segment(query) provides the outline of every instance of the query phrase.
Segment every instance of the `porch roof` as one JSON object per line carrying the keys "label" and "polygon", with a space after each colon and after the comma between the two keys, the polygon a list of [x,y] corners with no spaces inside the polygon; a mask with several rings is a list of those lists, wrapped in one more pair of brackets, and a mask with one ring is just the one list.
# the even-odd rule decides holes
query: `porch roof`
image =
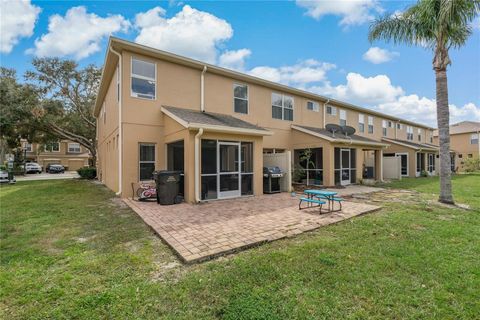
{"label": "porch roof", "polygon": [[384,141],[395,144],[407,147],[413,149],[417,151],[423,151],[421,150],[428,151],[438,151],[439,147],[435,145],[426,143],[414,143],[414,142],[395,139],[386,138],[382,138]]}
{"label": "porch roof", "polygon": [[378,141],[354,134],[349,136],[346,136],[340,133],[333,134],[333,133],[322,128],[311,127],[305,126],[296,125],[292,125],[291,128],[326,140],[335,143],[341,143],[359,145],[379,147],[385,147],[389,146],[389,144]]}
{"label": "porch roof", "polygon": [[209,112],[202,112],[198,110],[194,110],[174,107],[170,106],[162,106],[162,112],[183,126],[188,129],[204,129],[210,131],[233,133],[239,133],[251,135],[257,135],[264,136],[273,134],[274,133],[261,127],[229,115]]}

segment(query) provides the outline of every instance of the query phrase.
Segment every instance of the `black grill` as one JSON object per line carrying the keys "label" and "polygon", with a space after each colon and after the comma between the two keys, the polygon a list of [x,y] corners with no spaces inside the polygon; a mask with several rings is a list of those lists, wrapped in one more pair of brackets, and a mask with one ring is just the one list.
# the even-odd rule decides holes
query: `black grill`
{"label": "black grill", "polygon": [[282,178],[284,174],[282,170],[278,167],[276,166],[272,166],[274,167],[263,167],[263,191],[268,194],[277,193],[281,192],[280,183],[280,178]]}

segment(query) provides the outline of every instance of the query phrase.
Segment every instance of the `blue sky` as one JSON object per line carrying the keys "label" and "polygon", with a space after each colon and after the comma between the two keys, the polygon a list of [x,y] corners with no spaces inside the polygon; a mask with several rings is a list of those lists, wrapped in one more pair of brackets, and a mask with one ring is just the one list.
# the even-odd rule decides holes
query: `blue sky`
{"label": "blue sky", "polygon": [[[30,61],[35,56],[59,56],[76,60],[82,65],[90,63],[102,65],[107,41],[110,34],[126,39],[241,71],[391,114],[435,126],[435,83],[431,63],[431,51],[418,47],[398,46],[381,42],[369,43],[367,38],[369,21],[380,14],[401,10],[413,2],[364,0],[350,1],[291,1],[287,2],[261,1],[238,2],[234,1],[161,2],[157,1],[5,1],[1,5],[1,65],[19,70],[19,74],[30,68]],[[450,51],[453,62],[449,69],[449,94],[451,106],[451,121],[472,120],[480,121],[480,24],[478,18],[474,23],[474,33],[463,49]]]}

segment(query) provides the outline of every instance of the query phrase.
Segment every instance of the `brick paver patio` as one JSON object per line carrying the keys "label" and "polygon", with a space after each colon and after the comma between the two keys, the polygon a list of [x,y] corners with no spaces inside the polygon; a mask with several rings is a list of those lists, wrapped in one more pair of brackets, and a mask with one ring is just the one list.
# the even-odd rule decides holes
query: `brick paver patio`
{"label": "brick paver patio", "polygon": [[220,255],[247,248],[258,244],[291,236],[379,209],[380,207],[362,203],[345,201],[341,212],[319,214],[318,208],[298,210],[298,198],[294,197],[287,193],[216,201],[194,205],[184,203],[170,206],[162,206],[152,202],[140,202],[129,199],[124,200],[180,257],[183,261],[189,263],[208,259]]}

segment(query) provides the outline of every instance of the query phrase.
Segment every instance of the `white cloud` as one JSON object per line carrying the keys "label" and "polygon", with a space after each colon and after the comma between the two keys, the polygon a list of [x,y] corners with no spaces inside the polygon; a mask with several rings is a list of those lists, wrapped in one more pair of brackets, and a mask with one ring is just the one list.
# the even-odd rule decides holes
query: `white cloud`
{"label": "white cloud", "polygon": [[[376,107],[379,111],[409,120],[426,124],[436,128],[437,125],[436,100],[424,97],[420,98],[417,94],[399,97],[396,101],[387,103],[381,104]],[[467,120],[474,121],[480,121],[480,106],[477,106],[473,103],[468,103],[463,106],[459,107],[453,104],[449,104],[450,118],[450,122],[454,123]]]}
{"label": "white cloud", "polygon": [[18,43],[20,38],[28,37],[32,36],[35,24],[41,9],[38,7],[31,4],[29,0],[24,0],[20,1],[0,1],[0,52],[5,53],[11,52],[14,46]]}
{"label": "white cloud", "polygon": [[329,0],[297,0],[296,3],[301,7],[307,10],[306,14],[316,19],[319,19],[326,15],[335,15],[341,17],[340,25],[346,26],[353,25],[359,25],[374,19],[374,14],[384,12],[377,0],[339,0],[335,1]]}
{"label": "white cloud", "polygon": [[227,51],[226,51],[220,55],[219,60],[219,65],[226,68],[242,71],[243,69],[244,71],[245,61],[251,54],[251,50],[247,49],[243,49]]}
{"label": "white cloud", "polygon": [[392,52],[385,49],[382,49],[378,47],[370,47],[368,51],[364,53],[363,58],[365,60],[370,62],[374,64],[379,64],[387,62],[391,60],[395,57],[399,55],[399,53],[397,52]]}
{"label": "white cloud", "polygon": [[113,15],[103,18],[93,13],[87,13],[86,7],[81,6],[69,8],[64,17],[56,14],[49,17],[48,33],[43,35],[35,40],[35,47],[26,51],[40,57],[51,56],[72,56],[77,60],[88,57],[90,55],[101,50],[100,43],[103,39],[113,33],[121,31],[126,32],[131,24],[121,15]]}
{"label": "white cloud", "polygon": [[171,18],[166,18],[164,9],[156,7],[146,12],[137,14],[135,20],[135,26],[139,29],[139,33],[135,40],[136,42],[159,49],[168,51],[211,63],[216,63],[219,46],[225,41],[229,39],[233,36],[233,30],[231,26],[228,22],[209,13],[197,10],[186,4],[179,13]]}
{"label": "white cloud", "polygon": [[294,65],[278,67],[278,68],[266,66],[257,66],[248,72],[252,75],[272,81],[294,86],[297,87],[304,87],[305,85],[326,80],[326,72],[336,67],[334,64],[322,62],[313,59],[309,59],[300,62]]}
{"label": "white cloud", "polygon": [[403,95],[404,91],[401,87],[392,85],[392,84],[388,76],[384,75],[379,75],[372,77],[364,77],[357,73],[348,73],[346,79],[348,83],[332,87],[328,81],[324,86],[311,87],[311,89],[318,93],[328,95],[338,99],[345,100],[362,105],[369,105],[394,101],[398,96]]}

